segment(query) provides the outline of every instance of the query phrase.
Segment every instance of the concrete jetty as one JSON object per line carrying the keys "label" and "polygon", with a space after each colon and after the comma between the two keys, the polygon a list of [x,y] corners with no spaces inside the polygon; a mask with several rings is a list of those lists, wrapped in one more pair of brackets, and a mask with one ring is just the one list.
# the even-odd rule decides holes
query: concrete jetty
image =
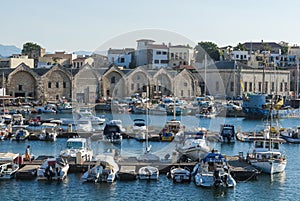
{"label": "concrete jetty", "polygon": [[[179,163],[171,160],[157,160],[149,161],[139,160],[135,157],[115,157],[116,161],[119,166],[120,171],[118,173],[120,180],[132,180],[136,178],[138,171],[141,167],[150,165],[158,168],[161,174],[167,174],[172,167],[186,167],[192,171],[197,162],[183,162]],[[230,166],[230,171],[232,175],[236,181],[247,181],[252,179],[256,179],[256,177],[260,172],[249,164],[244,159],[239,156],[225,156]],[[16,178],[21,179],[30,179],[34,178],[34,173],[43,162],[45,158],[45,156],[32,161],[25,161],[21,168],[16,175]],[[95,161],[88,162],[76,163],[76,161],[69,161],[70,168],[68,173],[82,173],[95,166],[97,162]]]}

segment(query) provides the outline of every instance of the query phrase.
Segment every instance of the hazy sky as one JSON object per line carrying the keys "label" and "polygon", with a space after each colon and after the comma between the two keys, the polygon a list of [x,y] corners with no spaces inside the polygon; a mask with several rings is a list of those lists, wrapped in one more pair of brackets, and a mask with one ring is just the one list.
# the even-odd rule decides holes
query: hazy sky
{"label": "hazy sky", "polygon": [[[24,43],[30,41],[40,44],[47,51],[64,50],[68,52],[79,50],[93,51],[118,36],[141,30],[162,30],[181,35],[193,42],[206,41],[211,41],[220,46],[231,45],[235,46],[239,42],[254,41],[285,41],[291,44],[300,44],[300,28],[299,24],[300,14],[300,1],[294,0],[281,1],[277,0],[248,0],[244,1],[238,0],[188,0],[184,1],[170,0],[110,0],[106,1],[96,0],[3,0],[0,5],[1,28],[0,33],[0,44],[7,45],[15,45],[21,48]],[[135,40],[130,41],[125,38],[121,41],[130,42],[129,46],[135,48]],[[149,38],[149,34],[144,36],[142,31],[135,39]],[[112,48],[118,48],[116,44],[111,43]],[[159,41],[158,36],[150,38]]]}

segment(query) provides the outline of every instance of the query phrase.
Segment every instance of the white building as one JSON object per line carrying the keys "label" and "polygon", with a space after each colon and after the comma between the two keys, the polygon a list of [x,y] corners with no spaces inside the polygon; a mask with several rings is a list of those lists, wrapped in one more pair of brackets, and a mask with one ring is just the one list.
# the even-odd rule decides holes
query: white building
{"label": "white building", "polygon": [[238,61],[242,63],[245,63],[246,64],[249,58],[248,53],[248,51],[234,50],[233,52],[232,50],[230,57],[231,55],[231,60]]}
{"label": "white building", "polygon": [[182,65],[192,65],[194,62],[194,51],[192,47],[181,45],[171,46],[171,44],[169,44],[169,65],[170,67],[174,67]]}
{"label": "white building", "polygon": [[140,39],[142,40],[137,40],[137,50],[135,53],[135,66],[151,65],[152,67],[153,68],[168,67],[168,47],[164,44],[154,44],[155,40],[144,39]]}
{"label": "white building", "polygon": [[108,62],[113,63],[113,64],[127,68],[129,68],[130,65],[132,61],[132,55],[135,50],[133,48],[115,49],[110,48],[108,51],[107,58],[108,56]]}
{"label": "white building", "polygon": [[13,54],[10,58],[0,58],[0,68],[15,68],[21,64],[22,63],[23,63],[29,67],[32,68],[34,68],[34,59],[28,58],[28,56],[26,55]]}

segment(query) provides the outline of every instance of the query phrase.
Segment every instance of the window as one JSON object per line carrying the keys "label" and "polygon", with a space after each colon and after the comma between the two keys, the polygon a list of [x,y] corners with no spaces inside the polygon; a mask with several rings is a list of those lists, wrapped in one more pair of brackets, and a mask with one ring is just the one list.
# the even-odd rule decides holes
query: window
{"label": "window", "polygon": [[288,86],[286,81],[284,84],[285,88],[284,86],[284,89],[286,92],[288,90]]}
{"label": "window", "polygon": [[216,81],[216,90],[218,93],[219,89],[219,81]]}
{"label": "window", "polygon": [[231,82],[230,86],[230,90],[233,91],[234,91],[234,82]]}
{"label": "window", "polygon": [[159,64],[159,60],[154,60],[154,62],[155,64]]}
{"label": "window", "polygon": [[114,84],[115,82],[115,76],[111,77],[111,84]]}
{"label": "window", "polygon": [[256,61],[263,61],[263,60],[262,56],[256,56]]}
{"label": "window", "polygon": [[157,55],[161,55],[161,51],[156,51],[156,53]]}
{"label": "window", "polygon": [[133,92],[134,88],[134,83],[132,83],[131,85],[131,89]]}
{"label": "window", "polygon": [[66,88],[66,82],[63,82],[63,88]]}
{"label": "window", "polygon": [[19,85],[18,89],[19,87],[19,91],[22,91],[23,90],[23,86],[21,85]]}
{"label": "window", "polygon": [[181,97],[183,97],[183,90],[181,90]]}
{"label": "window", "polygon": [[248,83],[246,82],[244,82],[244,91],[248,91]]}
{"label": "window", "polygon": [[269,92],[268,91],[268,82],[265,82],[265,93]]}
{"label": "window", "polygon": [[249,91],[252,92],[252,82],[249,82]]}
{"label": "window", "polygon": [[188,53],[184,52],[183,60],[184,58],[186,61],[187,57],[187,54]]}
{"label": "window", "polygon": [[238,53],[236,56],[237,60],[239,57]]}
{"label": "window", "polygon": [[284,91],[283,90],[283,83],[281,81],[280,86],[280,92]]}
{"label": "window", "polygon": [[165,51],[163,51],[162,54],[165,55],[168,53]]}
{"label": "window", "polygon": [[275,90],[275,83],[273,81],[271,84],[271,92],[274,92]]}
{"label": "window", "polygon": [[56,88],[59,88],[59,82],[56,82]]}
{"label": "window", "polygon": [[51,88],[51,82],[48,82],[48,88]]}
{"label": "window", "polygon": [[161,64],[167,64],[168,62],[168,60],[161,60]]}
{"label": "window", "polygon": [[56,95],[56,100],[59,100],[59,95]]}
{"label": "window", "polygon": [[171,53],[171,57],[173,60],[174,57],[174,53]]}
{"label": "window", "polygon": [[121,57],[123,58],[120,58],[120,63],[124,63],[125,62],[125,58]]}
{"label": "window", "polygon": [[184,86],[187,87],[187,82],[184,82]]}
{"label": "window", "polygon": [[259,82],[258,85],[259,89],[258,89],[260,93],[262,89],[262,82]]}

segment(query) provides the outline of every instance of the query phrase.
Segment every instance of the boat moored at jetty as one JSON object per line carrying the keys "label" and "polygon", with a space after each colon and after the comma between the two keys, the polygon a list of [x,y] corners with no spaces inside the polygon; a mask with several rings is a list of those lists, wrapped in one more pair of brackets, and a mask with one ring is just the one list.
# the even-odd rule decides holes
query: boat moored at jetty
{"label": "boat moored at jetty", "polygon": [[49,180],[47,181],[56,180],[61,181],[65,179],[66,179],[69,168],[69,164],[62,158],[47,158],[43,163],[38,169],[37,172],[37,179],[40,180]]}
{"label": "boat moored at jetty", "polygon": [[11,179],[15,176],[15,174],[19,169],[19,164],[17,163],[20,156],[18,155],[20,154],[10,153],[0,153],[0,180]]}
{"label": "boat moored at jetty", "polygon": [[170,176],[174,183],[175,181],[175,183],[190,182],[191,180],[191,171],[186,167],[183,168],[179,167],[172,167],[170,170]]}
{"label": "boat moored at jetty", "polygon": [[61,151],[60,154],[61,157],[69,159],[78,160],[78,158],[79,152],[81,157],[80,160],[87,161],[91,161],[93,156],[93,150],[88,148],[87,141],[87,139],[85,138],[70,138],[69,140],[68,138],[66,145],[66,149]]}
{"label": "boat moored at jetty", "polygon": [[234,125],[224,124],[220,126],[219,141],[222,142],[226,142],[230,143],[231,142],[235,142],[235,137],[236,137]]}
{"label": "boat moored at jetty", "polygon": [[251,165],[265,173],[272,174],[279,173],[284,171],[287,163],[287,159],[280,149],[280,144],[284,142],[285,141],[279,138],[274,138],[270,136],[268,136],[268,137],[264,139],[256,140],[253,143],[253,151],[247,154],[247,159]]}
{"label": "boat moored at jetty", "polygon": [[230,173],[229,168],[227,161],[223,155],[215,151],[210,152],[205,158],[201,160],[201,162],[196,164],[193,171],[196,175],[195,176],[195,183],[197,186],[206,187],[223,187],[227,188],[236,186],[236,182]]}
{"label": "boat moored at jetty", "polygon": [[100,182],[106,182],[110,183],[115,181],[117,177],[117,174],[119,170],[119,168],[113,157],[114,156],[103,154],[99,155],[96,155],[95,158],[96,162],[97,160],[97,164],[95,166],[84,173],[81,178],[83,181]]}

